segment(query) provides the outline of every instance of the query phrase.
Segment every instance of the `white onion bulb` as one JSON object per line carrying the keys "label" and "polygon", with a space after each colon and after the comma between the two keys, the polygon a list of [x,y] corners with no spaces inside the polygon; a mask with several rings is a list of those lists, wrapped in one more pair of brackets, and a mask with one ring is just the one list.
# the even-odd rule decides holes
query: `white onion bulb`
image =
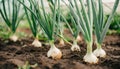
{"label": "white onion bulb", "polygon": [[50,57],[52,57],[52,59],[60,59],[62,56],[62,52],[56,47],[54,46],[56,45],[52,45],[48,52],[47,51],[47,56]]}
{"label": "white onion bulb", "polygon": [[37,39],[35,39],[32,44],[33,45],[36,47],[41,47],[42,46],[41,42]]}
{"label": "white onion bulb", "polygon": [[60,39],[59,45],[64,46],[65,44],[64,40],[62,39]]}
{"label": "white onion bulb", "polygon": [[77,43],[77,39],[76,41],[75,39],[71,48],[72,51],[80,51],[80,48]]}
{"label": "white onion bulb", "polygon": [[10,40],[14,41],[15,43],[18,39],[18,35],[17,37],[14,33],[14,35],[10,36]]}
{"label": "white onion bulb", "polygon": [[98,57],[103,57],[103,59],[106,55],[106,52],[101,48],[99,49],[94,50],[93,54]]}
{"label": "white onion bulb", "polygon": [[91,63],[89,64],[94,64],[98,63],[98,58],[92,53],[88,53],[84,56],[83,60],[86,62]]}

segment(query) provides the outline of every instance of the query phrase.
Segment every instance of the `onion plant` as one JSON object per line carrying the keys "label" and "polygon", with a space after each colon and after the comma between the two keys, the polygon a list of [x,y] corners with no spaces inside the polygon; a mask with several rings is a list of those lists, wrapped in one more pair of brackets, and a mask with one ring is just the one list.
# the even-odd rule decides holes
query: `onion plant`
{"label": "onion plant", "polygon": [[20,8],[21,6],[19,2],[16,1],[18,0],[2,0],[0,4],[0,13],[7,26],[8,26],[12,35],[11,37],[10,35],[10,39],[14,41],[17,41],[18,38],[15,34],[17,28],[19,24],[21,19],[22,19],[24,15],[23,13],[20,17],[19,14]]}
{"label": "onion plant", "polygon": [[[40,41],[38,39],[38,33],[39,29],[38,22],[35,18],[35,16],[25,8],[24,8],[27,18],[29,24],[33,35],[35,39],[32,44],[33,45],[36,47],[41,47],[42,45]],[[30,5],[29,8],[30,9],[34,12],[38,12],[35,10],[40,8],[39,7],[39,5],[37,1],[34,1],[28,0]],[[37,13],[34,14],[36,15]],[[35,9],[35,8],[36,8],[37,9]]]}
{"label": "onion plant", "polygon": [[81,32],[87,45],[87,52],[83,59],[85,62],[92,63],[97,63],[98,62],[98,58],[93,54],[92,49],[93,39],[92,35],[93,27],[93,11],[92,4],[92,0],[87,0],[87,9],[86,7],[83,1],[84,0],[79,0],[78,2],[79,2],[81,6],[79,7],[77,1],[76,0],[68,0],[69,2],[69,8],[72,15],[78,25]]}
{"label": "onion plant", "polygon": [[[76,20],[71,16],[71,24],[72,25],[68,24],[66,25],[70,25],[69,27],[74,38],[73,40],[73,44],[71,48],[72,51],[80,51],[80,48],[78,44],[77,43],[79,35],[80,29],[79,31],[79,27]],[[71,28],[70,29],[70,27],[71,27]]]}
{"label": "onion plant", "polygon": [[[97,0],[97,4],[98,4],[96,8],[95,4],[95,0],[92,0],[92,5],[94,16],[94,21],[95,31],[94,29],[96,37],[96,42],[97,48],[98,49],[94,50],[94,54],[98,57],[105,57],[106,56],[106,52],[103,50],[101,46],[102,46],[102,43],[105,37],[111,23],[112,19],[114,16],[116,10],[118,6],[120,0],[115,0],[114,6],[112,10],[112,12],[108,18],[106,22],[105,23],[104,14],[103,5],[102,0]],[[97,8],[99,9],[96,9]],[[96,12],[97,11],[99,12]]]}
{"label": "onion plant", "polygon": [[[34,8],[35,11],[32,10],[28,7],[22,2],[19,0],[18,0],[27,10],[31,12],[34,17],[38,22],[40,27],[44,33],[45,33],[48,38],[49,43],[51,47],[47,54],[48,57],[52,57],[54,59],[60,59],[62,56],[62,52],[56,47],[54,43],[55,37],[54,38],[55,34],[55,29],[56,25],[55,27],[56,21],[56,12],[57,6],[56,8],[57,4],[58,2],[59,4],[60,0],[54,0],[55,3],[53,5],[54,8],[52,9],[54,10],[51,14],[46,12],[44,5],[43,0],[40,0],[41,4],[40,2],[41,6],[40,8],[37,8],[38,3]],[[34,4],[36,0],[30,0],[30,2],[34,2]]]}
{"label": "onion plant", "polygon": [[[80,51],[80,48],[77,43],[77,39],[79,35],[80,29],[79,31],[79,27],[76,21],[72,16],[73,15],[69,14],[70,15],[71,23],[68,23],[68,22],[64,16],[62,15],[61,14],[62,17],[69,29],[72,34],[73,38],[73,43],[71,49],[73,51]],[[65,2],[64,1],[64,3],[65,3]]]}
{"label": "onion plant", "polygon": [[[68,23],[68,22],[64,16],[62,15],[63,20],[64,20],[72,34],[72,35],[74,38],[73,39],[73,43],[71,49],[73,51],[80,51],[80,48],[78,44],[76,43],[79,41],[81,41],[81,37],[79,35],[80,32],[79,27],[76,20],[72,15],[70,11],[70,14],[68,14],[71,20],[70,22],[72,23]],[[63,1],[66,5],[67,6],[68,6],[64,0]],[[71,4],[72,4],[72,3],[71,2]]]}
{"label": "onion plant", "polygon": [[[60,20],[62,20],[61,12],[62,14],[61,10],[60,5],[61,2],[59,2],[57,6],[58,8],[56,10],[56,16],[57,20],[56,18],[57,23],[56,27],[57,25],[57,31],[59,32],[56,32],[60,35],[59,36],[63,37],[63,38],[60,38],[59,45],[64,46],[65,44],[64,40],[63,40],[64,36],[63,36],[64,30],[64,23]],[[49,6],[51,10],[51,12],[55,11],[53,9],[54,7],[53,6],[55,2],[54,0],[48,0]]]}

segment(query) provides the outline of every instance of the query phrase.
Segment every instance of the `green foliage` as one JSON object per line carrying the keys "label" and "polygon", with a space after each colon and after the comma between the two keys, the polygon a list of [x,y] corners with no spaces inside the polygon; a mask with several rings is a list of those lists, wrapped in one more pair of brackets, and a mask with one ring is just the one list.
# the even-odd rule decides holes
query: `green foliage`
{"label": "green foliage", "polygon": [[120,30],[120,14],[115,14],[113,18],[113,21],[112,21],[109,29],[112,30]]}
{"label": "green foliage", "polygon": [[[92,0],[93,5],[92,3],[93,7],[94,19],[95,32],[97,40],[97,41],[100,45],[103,41],[105,37],[111,23],[112,19],[114,16],[114,15],[119,3],[119,0],[116,0],[114,4],[114,6],[110,15],[106,21],[104,19],[104,14],[103,7],[102,0],[98,0],[96,3],[98,3],[98,10],[95,8],[97,8],[94,3],[96,2],[94,1],[96,0]],[[99,13],[96,12],[97,10],[98,12]]]}
{"label": "green foliage", "polygon": [[18,18],[19,16],[20,7],[21,7],[20,3],[17,2],[17,0],[2,0],[0,6],[0,13],[7,26],[8,26],[11,31],[11,32],[15,33],[16,30],[18,26],[21,19],[23,18],[24,14],[20,16],[20,18]]}
{"label": "green foliage", "polygon": [[[10,32],[8,32],[9,30],[8,31],[7,27],[0,25],[0,38],[4,39],[8,39],[10,35]],[[3,28],[4,28],[4,29],[3,30]]]}
{"label": "green foliage", "polygon": [[[109,32],[108,30],[107,34],[120,34],[120,14],[117,14],[117,12],[114,16],[109,28]],[[105,20],[106,21],[108,19],[109,15],[106,15]]]}
{"label": "green foliage", "polygon": [[[31,12],[29,12],[24,6],[24,8],[27,18],[29,24],[33,35],[34,35],[35,38],[37,38],[37,34],[39,30],[38,29],[38,21],[36,20],[34,14],[33,16]],[[29,8],[34,12],[36,12],[36,9],[34,7],[40,8],[39,7],[38,3],[35,2],[37,1],[33,1],[29,0],[29,4],[30,4]],[[35,14],[36,16],[36,13]]]}
{"label": "green foliage", "polygon": [[37,3],[38,3],[36,0],[32,1],[33,0],[28,0],[29,2],[29,3],[33,4],[34,11],[30,8],[25,5],[24,3],[19,0],[18,0],[26,9],[27,11],[28,9],[29,13],[30,11],[33,16],[33,18],[37,20],[40,26],[40,27],[47,36],[49,40],[54,40],[54,37],[55,33],[54,35],[55,30],[56,18],[56,8],[57,10],[56,3],[59,1],[57,0],[58,1],[55,0],[55,3],[53,5],[53,10],[52,14],[46,13],[43,1],[44,0],[40,0],[41,2],[40,6],[41,4],[41,9],[39,6]]}
{"label": "green foliage", "polygon": [[91,0],[87,0],[87,3],[88,7],[87,5],[88,11],[87,13],[86,8],[86,7],[83,1],[84,0],[79,0],[80,5],[81,3],[81,8],[78,7],[78,4],[76,0],[72,1],[73,0],[69,0],[69,4],[70,3],[68,7],[69,7],[71,13],[77,24],[78,25],[81,32],[86,42],[92,42],[92,35],[93,21],[93,16],[92,9]]}

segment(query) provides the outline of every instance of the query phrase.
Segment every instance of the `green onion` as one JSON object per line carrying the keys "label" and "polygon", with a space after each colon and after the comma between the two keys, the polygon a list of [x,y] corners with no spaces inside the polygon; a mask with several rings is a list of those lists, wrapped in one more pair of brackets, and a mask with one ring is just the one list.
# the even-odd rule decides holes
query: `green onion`
{"label": "green onion", "polygon": [[[55,32],[54,34],[55,30],[56,18],[57,13],[56,15],[57,11],[56,13],[57,9],[57,7],[56,7],[58,2],[58,4],[60,4],[60,0],[55,0],[53,5],[53,9],[52,16],[48,16],[48,18],[46,18],[47,16],[45,14],[45,9],[43,4],[43,0],[41,0],[42,8],[44,15],[46,20],[42,22],[45,22],[47,24],[43,26],[47,26],[46,27],[44,30],[46,29],[47,30],[46,33],[47,37],[48,36],[51,47],[47,54],[48,57],[52,57],[54,59],[60,59],[62,55],[61,51],[57,48],[55,47],[54,42],[55,39],[54,38]],[[53,19],[50,18],[54,17],[53,18]],[[58,8],[60,7],[59,5]],[[46,22],[47,21],[49,22]]]}
{"label": "green onion", "polygon": [[71,15],[71,22],[72,26],[71,24],[72,27],[73,25],[72,30],[74,33],[71,34],[74,36],[73,44],[71,48],[72,51],[80,51],[80,48],[77,43],[79,35],[80,29],[79,31],[79,26],[78,25],[76,20],[75,22],[75,20]]}
{"label": "green onion", "polygon": [[[93,0],[87,0],[87,10],[85,5],[83,1],[84,0],[79,0],[80,5],[81,3],[81,9],[79,6],[78,8],[78,4],[76,0],[72,1],[73,0],[69,0],[69,4],[70,2],[69,7],[69,8],[73,17],[76,21],[83,36],[85,41],[86,41],[87,45],[87,52],[83,59],[85,62],[92,63],[97,63],[98,61],[97,57],[92,53],[92,49],[93,39],[92,35],[93,27],[93,12],[92,5],[91,1]],[[87,11],[88,8],[88,13]]]}
{"label": "green onion", "polygon": [[[16,30],[20,22],[20,21],[23,18],[24,14],[21,15],[20,17],[19,16],[20,7],[21,7],[20,3],[17,2],[16,0],[3,0],[1,1],[1,5],[0,5],[0,13],[6,24],[9,28],[12,34],[12,36],[10,36],[10,39],[14,41],[17,41],[18,37],[15,35]],[[8,11],[8,12],[7,11]],[[19,18],[18,18],[19,17]]]}
{"label": "green onion", "polygon": [[92,3],[93,6],[94,20],[95,29],[96,41],[97,48],[94,52],[94,54],[98,57],[105,57],[106,56],[106,52],[103,50],[101,46],[104,39],[108,30],[111,23],[112,19],[114,16],[114,15],[119,3],[119,0],[116,0],[114,4],[114,6],[112,10],[112,12],[109,17],[107,21],[105,22],[104,16],[104,12],[103,7],[102,0],[98,0],[97,2],[98,4],[98,8],[97,11],[99,11],[97,14],[96,9],[97,7],[95,7],[95,1],[93,0],[92,1],[93,5]]}
{"label": "green onion", "polygon": [[74,37],[73,42],[71,49],[73,51],[80,51],[80,48],[77,43],[77,39],[79,35],[80,30],[79,32],[79,26],[78,26],[76,21],[75,20],[72,16],[73,15],[69,14],[71,19],[71,25],[67,22],[66,18],[62,15],[62,17],[68,27],[71,32],[73,37]]}
{"label": "green onion", "polygon": [[[41,1],[41,9],[39,8],[34,8],[36,12],[35,12],[28,7],[22,2],[19,0],[18,0],[24,7],[32,13],[32,15],[36,16],[34,18],[38,21],[39,25],[43,32],[45,32],[46,36],[48,37],[48,41],[49,41],[51,47],[47,54],[48,57],[52,57],[54,59],[60,59],[62,56],[62,54],[60,50],[56,47],[54,43],[55,37],[54,38],[55,34],[55,29],[56,25],[55,27],[56,21],[56,11],[57,7],[56,9],[57,3],[61,0],[55,0],[55,2],[53,6],[54,7],[53,10],[52,14],[47,13],[45,10],[45,9],[44,5],[43,0],[39,0]],[[31,0],[31,2],[34,2],[36,0]]]}
{"label": "green onion", "polygon": [[[33,42],[32,45],[34,45],[35,47],[41,47],[42,45],[41,42],[38,40],[38,31],[40,31],[38,30],[39,28],[38,28],[38,21],[36,20],[34,15],[32,15],[32,13],[28,11],[26,8],[24,8],[25,9],[25,13],[26,13],[27,19],[30,26],[32,33],[34,36],[35,39]],[[38,9],[39,10],[39,6],[37,1],[28,0],[30,5],[29,7],[32,11],[37,12],[37,10],[36,9]],[[37,8],[35,9],[35,8]],[[36,15],[36,13],[35,14]]]}
{"label": "green onion", "polygon": [[[60,0],[58,4],[57,2],[58,6],[57,4],[58,9],[57,7],[56,12],[56,19],[57,17],[56,22],[57,22],[56,25],[57,23],[56,27],[57,25],[57,30],[56,30],[58,35],[64,38],[63,34],[64,32],[64,23],[60,21],[62,20],[61,12],[62,14],[60,6]],[[49,5],[51,12],[55,11],[53,9],[54,7],[53,6],[55,2],[53,1],[55,0],[48,0]],[[59,44],[60,46],[64,46],[65,44],[64,40],[61,38],[60,39]]]}
{"label": "green onion", "polygon": [[76,20],[71,16],[71,26],[73,26],[71,31],[75,32],[71,34],[74,36],[73,44],[71,48],[72,51],[80,51],[80,48],[77,43],[77,39],[79,35],[79,31],[80,33],[78,26],[76,22],[78,21],[74,21]]}

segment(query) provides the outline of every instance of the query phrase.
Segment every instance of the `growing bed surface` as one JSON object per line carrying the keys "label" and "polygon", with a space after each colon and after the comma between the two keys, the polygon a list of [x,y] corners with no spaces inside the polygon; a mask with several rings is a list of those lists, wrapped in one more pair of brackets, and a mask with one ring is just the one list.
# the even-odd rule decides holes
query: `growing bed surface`
{"label": "growing bed surface", "polygon": [[[103,49],[105,50],[107,54],[106,58],[100,58],[99,63],[94,65],[83,62],[83,59],[82,59],[86,52],[86,44],[82,41],[83,42],[79,42],[79,44],[81,48],[81,52],[72,52],[70,49],[70,47],[67,43],[66,46],[59,46],[57,42],[56,41],[56,46],[62,51],[63,55],[62,59],[58,60],[54,60],[50,58],[48,58],[46,54],[50,47],[48,44],[47,47],[44,43],[42,48],[37,48],[32,46],[31,44],[33,40],[34,39],[29,38],[20,40],[16,42],[13,42],[9,40],[4,40],[0,39],[0,69],[17,69],[17,65],[25,65],[23,64],[27,61],[29,61],[30,64],[33,64],[38,63],[38,67],[34,68],[37,69],[120,69],[120,35],[107,35],[103,43],[105,46],[103,44]],[[93,46],[94,49],[97,47]]]}

